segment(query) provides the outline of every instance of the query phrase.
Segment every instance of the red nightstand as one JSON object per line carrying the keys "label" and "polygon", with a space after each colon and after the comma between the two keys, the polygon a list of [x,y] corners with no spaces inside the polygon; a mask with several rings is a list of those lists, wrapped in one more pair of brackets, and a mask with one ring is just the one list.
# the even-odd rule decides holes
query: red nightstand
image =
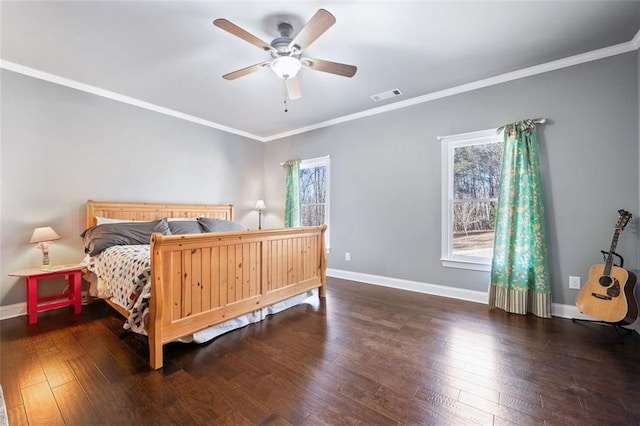
{"label": "red nightstand", "polygon": [[[37,313],[43,311],[56,308],[73,305],[75,314],[81,313],[81,272],[83,268],[81,265],[75,264],[74,265],[54,266],[49,269],[34,268],[17,271],[9,274],[10,276],[23,277],[26,279],[27,289],[27,307],[29,324],[35,324],[38,320]],[[61,276],[69,276],[69,283],[67,292],[55,295],[39,298],[37,288],[39,279],[58,277]]]}

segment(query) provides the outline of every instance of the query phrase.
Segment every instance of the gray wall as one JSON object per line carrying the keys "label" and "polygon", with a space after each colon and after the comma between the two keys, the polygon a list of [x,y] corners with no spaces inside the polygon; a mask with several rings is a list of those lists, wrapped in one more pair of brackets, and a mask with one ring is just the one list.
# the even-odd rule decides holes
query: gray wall
{"label": "gray wall", "polygon": [[[332,268],[481,291],[487,290],[488,273],[445,268],[440,265],[441,188],[439,136],[485,129],[523,118],[545,116],[550,121],[539,129],[555,303],[573,304],[576,291],[568,289],[568,275],[579,275],[585,280],[589,265],[600,261],[598,250],[608,248],[619,207],[632,210],[636,217],[640,214],[639,183],[640,134],[638,109],[640,66],[637,51],[627,54],[519,80],[263,144],[7,71],[0,73],[2,120],[0,223],[0,307],[25,301],[23,282],[6,276],[10,271],[39,263],[41,253],[26,242],[35,226],[52,225],[62,237],[50,250],[54,263],[72,262],[83,258],[79,235],[85,224],[84,203],[88,199],[235,203],[238,218],[248,226],[255,226],[254,200],[263,196],[268,206],[264,226],[281,226],[284,203],[284,172],[279,164],[288,159],[331,155],[332,251],[327,258]],[[627,266],[638,272],[639,239],[637,222],[620,240],[619,250],[627,259]],[[343,261],[346,250],[352,254],[351,262]]]}
{"label": "gray wall", "polygon": [[[213,129],[4,70],[0,74],[2,87],[1,100],[2,119],[0,223],[0,307],[25,301],[24,281],[7,276],[8,272],[40,264],[41,252],[28,242],[34,227],[51,225],[62,238],[54,243],[50,250],[52,263],[70,263],[83,259],[82,245],[79,236],[85,225],[85,203],[87,199],[131,201],[203,203],[233,203],[236,207],[236,218],[247,226],[254,226],[257,218],[253,208],[262,191],[263,144]],[[49,287],[62,286],[63,281]]]}
{"label": "gray wall", "polygon": [[[598,251],[609,247],[619,207],[639,213],[638,171],[638,53],[634,52],[486,88],[334,126],[268,143],[265,152],[265,199],[274,212],[265,219],[268,226],[279,226],[284,196],[284,172],[279,164],[288,159],[331,155],[331,200],[332,252],[327,256],[330,268],[482,291],[488,288],[488,273],[441,267],[440,259],[441,205],[441,148],[437,136],[495,128],[506,123],[524,118],[545,117],[550,120],[538,130],[543,174],[554,302],[573,306],[576,292],[568,288],[568,275],[579,275],[585,282],[590,264],[602,262]],[[638,271],[637,231],[621,236],[618,251],[626,257],[628,267]],[[351,262],[343,260],[346,251],[351,253]]]}

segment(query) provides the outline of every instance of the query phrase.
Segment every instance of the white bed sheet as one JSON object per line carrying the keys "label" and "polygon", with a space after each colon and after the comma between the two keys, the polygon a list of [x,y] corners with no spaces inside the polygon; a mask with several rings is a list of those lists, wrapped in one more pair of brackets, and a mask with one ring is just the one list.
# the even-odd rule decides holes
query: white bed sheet
{"label": "white bed sheet", "polygon": [[317,296],[319,289],[314,289],[307,292],[287,299],[269,306],[213,326],[181,338],[178,341],[189,343],[189,342],[202,343],[206,342],[225,333],[238,329],[250,324],[259,322],[263,320],[269,315],[276,314],[294,306],[300,305],[310,298]]}

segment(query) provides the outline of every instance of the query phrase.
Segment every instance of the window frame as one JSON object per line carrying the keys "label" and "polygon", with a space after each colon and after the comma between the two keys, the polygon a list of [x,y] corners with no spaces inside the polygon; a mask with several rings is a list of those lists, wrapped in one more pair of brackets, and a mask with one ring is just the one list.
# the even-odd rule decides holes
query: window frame
{"label": "window frame", "polygon": [[447,267],[481,271],[491,271],[491,259],[486,257],[457,255],[453,254],[453,165],[455,148],[465,146],[486,144],[499,142],[503,145],[503,132],[497,133],[495,129],[485,130],[439,137],[441,144],[442,195],[441,258],[442,266]]}
{"label": "window frame", "polygon": [[[326,188],[325,217],[324,223],[328,226],[325,232],[325,243],[326,251],[330,252],[330,179],[330,155],[301,160],[299,166],[299,172],[304,169],[322,166],[326,167]],[[302,202],[300,202],[299,210],[302,210]]]}

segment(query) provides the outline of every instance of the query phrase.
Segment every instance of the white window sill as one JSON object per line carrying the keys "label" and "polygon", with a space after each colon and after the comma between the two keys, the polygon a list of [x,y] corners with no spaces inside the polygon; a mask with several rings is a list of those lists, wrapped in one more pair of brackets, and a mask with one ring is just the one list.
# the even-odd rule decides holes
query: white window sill
{"label": "white window sill", "polygon": [[486,262],[470,260],[453,259],[441,258],[442,266],[447,267],[461,269],[489,272],[491,271],[491,266],[490,262]]}

